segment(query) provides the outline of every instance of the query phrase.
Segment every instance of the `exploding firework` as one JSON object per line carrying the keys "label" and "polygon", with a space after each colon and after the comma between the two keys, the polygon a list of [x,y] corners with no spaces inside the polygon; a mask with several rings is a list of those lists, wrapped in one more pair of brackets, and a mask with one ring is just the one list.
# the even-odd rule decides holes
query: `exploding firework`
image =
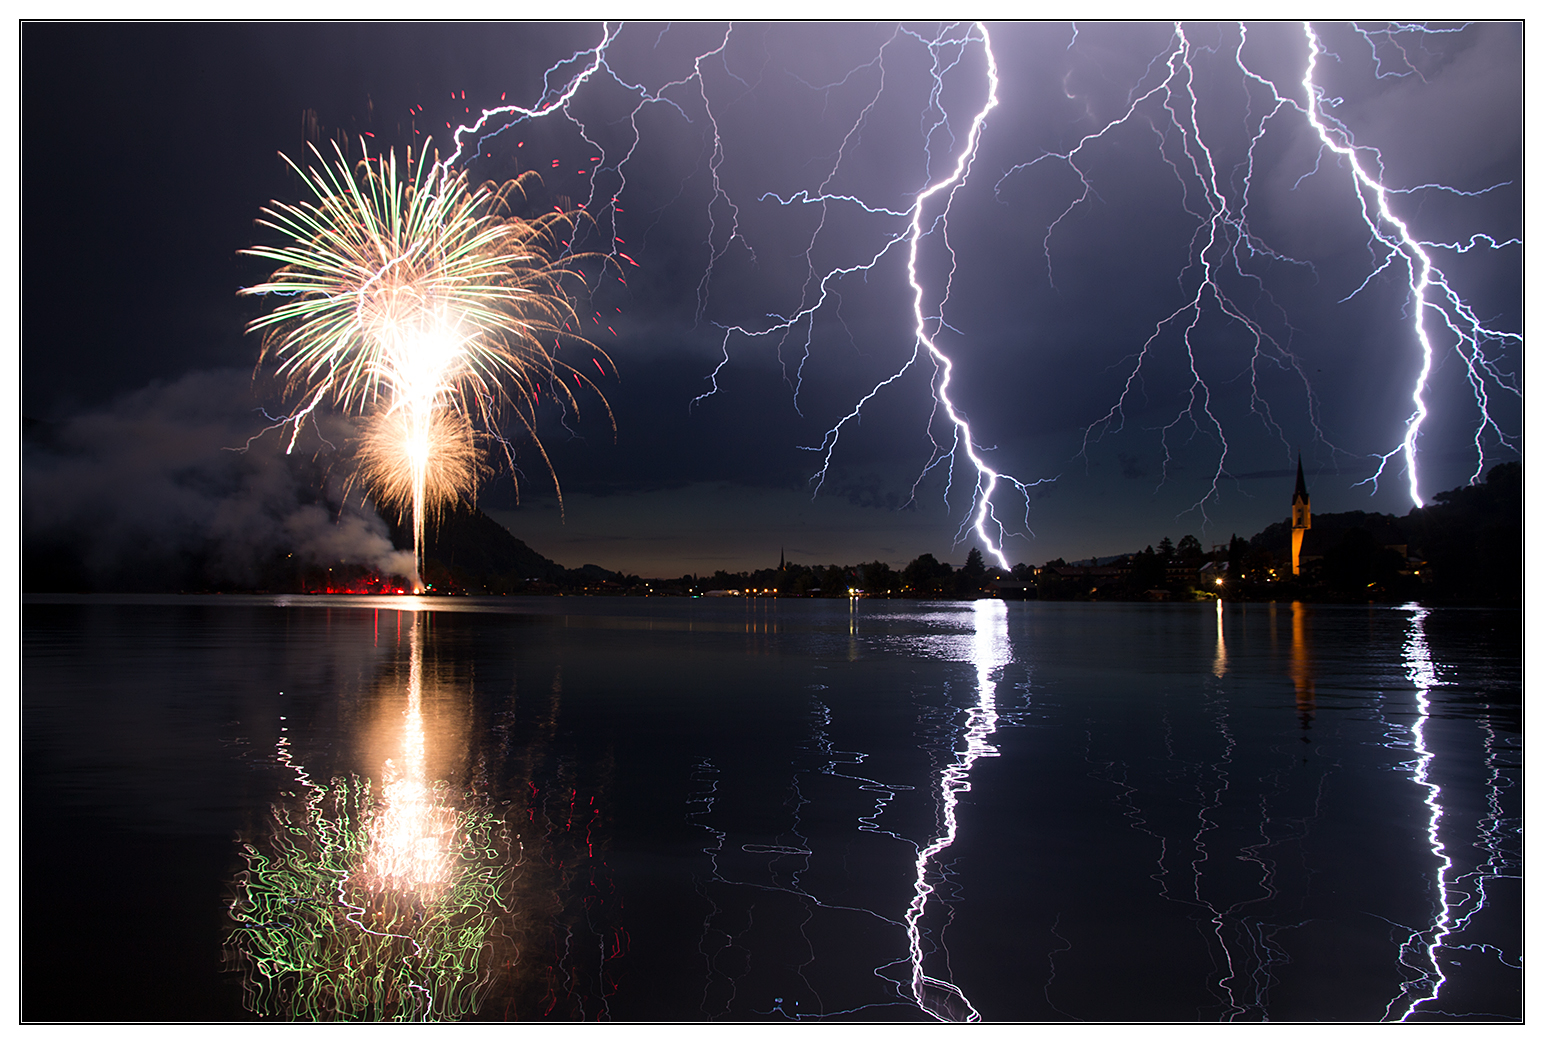
{"label": "exploding firework", "polygon": [[397,509],[400,515],[412,512],[421,494],[430,510],[445,505],[462,490],[473,490],[487,470],[475,428],[458,412],[441,409],[420,412],[404,409],[381,411],[371,417],[359,440],[360,473],[381,506]]}
{"label": "exploding firework", "polygon": [[564,250],[576,217],[555,211],[527,221],[510,215],[511,198],[524,195],[533,173],[500,186],[470,186],[465,172],[455,173],[423,151],[400,172],[395,152],[350,162],[335,142],[336,161],[328,165],[313,146],[318,165],[305,169],[284,157],[316,202],[272,203],[259,223],[283,235],[286,245],[254,247],[242,252],[280,264],[270,280],[242,291],[246,295],[277,295],[283,302],[248,327],[265,335],[263,355],[302,405],[283,421],[297,434],[306,417],[327,404],[364,417],[358,473],[379,502],[412,517],[416,568],[421,578],[427,517],[475,491],[485,469],[481,442],[497,441],[514,462],[509,445],[498,433],[503,414],[515,415],[552,471],[535,431],[538,388],[544,383],[577,411],[578,405],[563,378],[572,369],[555,357],[567,322],[579,326],[568,295],[572,283],[584,283],[578,257]]}

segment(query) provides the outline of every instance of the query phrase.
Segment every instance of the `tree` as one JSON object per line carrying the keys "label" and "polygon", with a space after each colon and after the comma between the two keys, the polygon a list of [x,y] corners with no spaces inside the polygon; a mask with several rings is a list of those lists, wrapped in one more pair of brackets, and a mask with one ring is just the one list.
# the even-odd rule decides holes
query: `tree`
{"label": "tree", "polygon": [[1411,537],[1411,550],[1427,561],[1420,574],[1423,588],[1440,598],[1505,605],[1519,604],[1522,599],[1523,517],[1521,463],[1511,462],[1493,466],[1484,482],[1437,493],[1432,504],[1410,511],[1406,527]]}
{"label": "tree", "polygon": [[956,593],[965,596],[972,596],[980,592],[987,579],[987,573],[983,555],[978,548],[972,548],[967,557],[966,562],[955,575]]}
{"label": "tree", "polygon": [[1323,583],[1332,590],[1351,595],[1365,595],[1373,588],[1385,587],[1397,582],[1403,562],[1398,552],[1382,547],[1370,532],[1360,527],[1353,527],[1345,532],[1339,544],[1326,552],[1320,565],[1319,575]]}
{"label": "tree", "polygon": [[1175,546],[1169,537],[1165,536],[1161,541],[1157,549],[1157,555],[1161,562],[1166,565],[1174,558],[1175,552]]}
{"label": "tree", "polygon": [[1193,535],[1187,534],[1180,541],[1175,549],[1175,553],[1180,563],[1192,568],[1200,565],[1205,557],[1205,553],[1198,539]]}
{"label": "tree", "polygon": [[831,563],[820,575],[821,596],[828,597],[846,596],[850,587],[854,586],[848,570]]}
{"label": "tree", "polygon": [[1228,572],[1231,578],[1240,579],[1245,569],[1245,560],[1250,550],[1250,546],[1248,542],[1238,537],[1235,532],[1231,538],[1227,551]]}
{"label": "tree", "polygon": [[872,595],[889,594],[897,583],[897,575],[890,565],[882,561],[876,560],[872,562],[861,564],[858,569],[861,586],[865,592]]}
{"label": "tree", "polygon": [[1143,551],[1132,556],[1129,583],[1131,587],[1137,591],[1142,591],[1164,587],[1166,579],[1164,563],[1150,544]]}
{"label": "tree", "polygon": [[796,566],[790,563],[788,567],[789,578],[783,590],[796,596],[809,596],[815,587],[819,586],[818,580],[814,570],[806,566]]}
{"label": "tree", "polygon": [[936,596],[941,594],[946,581],[951,577],[953,570],[945,563],[940,563],[930,554],[925,553],[908,564],[902,574],[903,585],[916,597]]}

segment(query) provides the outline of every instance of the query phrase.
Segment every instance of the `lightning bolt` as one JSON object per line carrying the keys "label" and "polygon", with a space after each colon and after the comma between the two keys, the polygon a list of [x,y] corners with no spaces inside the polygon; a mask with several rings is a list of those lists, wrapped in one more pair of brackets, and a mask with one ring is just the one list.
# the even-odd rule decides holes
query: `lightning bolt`
{"label": "lightning bolt", "polygon": [[[1058,166],[1074,174],[1079,188],[1044,227],[1041,242],[1048,284],[1057,289],[1054,247],[1099,200],[1096,171],[1117,131],[1147,128],[1193,225],[1174,300],[1117,367],[1124,376],[1110,409],[1083,427],[1079,456],[1086,462],[1095,444],[1124,430],[1152,367],[1172,362],[1183,377],[1178,399],[1156,428],[1166,484],[1180,446],[1198,440],[1213,447],[1209,473],[1190,508],[1207,521],[1207,506],[1219,500],[1235,444],[1217,397],[1218,365],[1201,347],[1203,339],[1232,345],[1220,379],[1248,387],[1248,409],[1265,433],[1293,453],[1280,389],[1268,391],[1268,379],[1286,375],[1291,410],[1334,458],[1365,461],[1373,493],[1392,460],[1402,461],[1412,503],[1423,504],[1418,452],[1432,408],[1431,379],[1446,351],[1460,360],[1479,415],[1472,435],[1476,482],[1498,448],[1518,453],[1519,440],[1492,408],[1497,399],[1520,400],[1519,376],[1509,368],[1522,337],[1479,315],[1438,263],[1448,257],[1520,249],[1521,240],[1483,231],[1424,238],[1406,214],[1432,195],[1474,198],[1501,187],[1389,184],[1378,148],[1358,143],[1317,73],[1328,52],[1312,24],[1302,23],[1301,79],[1291,84],[1262,72],[1247,25],[1198,28],[1179,22],[1128,93],[1119,114],[1073,140],[1070,148],[1047,149],[1000,174],[995,188],[1039,166]],[[622,281],[645,246],[627,246],[618,234],[630,172],[644,138],[643,113],[651,107],[700,128],[707,240],[691,308],[694,323],[718,329],[718,359],[688,410],[718,394],[722,372],[745,346],[773,346],[799,416],[819,319],[841,322],[843,282],[891,279],[906,296],[911,345],[828,426],[818,443],[798,447],[815,455],[811,496],[822,493],[841,445],[868,409],[907,382],[926,379],[933,403],[920,423],[932,447],[910,488],[909,507],[929,475],[944,475],[943,502],[951,512],[958,472],[968,493],[955,543],[974,536],[1005,569],[1007,539],[1028,536],[1031,490],[1054,477],[1024,482],[995,464],[995,449],[982,444],[955,389],[961,356],[946,343],[946,313],[959,263],[950,235],[950,210],[968,186],[1001,89],[998,57],[984,23],[899,24],[837,79],[820,85],[793,78],[829,102],[833,91],[859,92],[857,112],[828,155],[811,159],[808,186],[762,191],[753,203],[732,194],[725,119],[764,81],[765,70],[739,71],[738,27],[712,28],[672,80],[628,78],[612,63],[619,39],[648,47],[626,23],[605,22],[598,41],[549,66],[536,103],[485,108],[473,123],[456,128],[446,166],[479,158],[510,130],[539,121],[564,121],[593,152],[585,170],[589,212]],[[1372,263],[1344,302],[1391,274],[1408,284],[1406,314],[1417,363],[1398,444],[1371,454],[1342,446],[1330,434],[1304,358],[1292,347],[1295,330],[1266,279],[1271,265],[1317,274],[1312,264],[1275,248],[1251,228],[1258,169],[1267,144],[1305,128],[1315,136],[1318,156],[1296,179],[1343,177],[1367,230]],[[738,251],[757,263],[746,215],[755,204],[811,213],[811,230],[795,249],[804,270],[796,302],[758,318],[718,317],[713,291],[726,258]],[[924,88],[917,125],[927,163],[919,184],[898,199],[867,198],[838,184],[894,83]],[[1426,40],[1463,30],[1389,22],[1351,26],[1351,38],[1368,49],[1377,79],[1418,78]],[[1203,85],[1222,69],[1243,96],[1242,121]],[[836,215],[876,224],[880,231],[856,251],[842,240]],[[1003,497],[1023,501],[1022,526],[1004,517]],[[955,112],[965,83],[976,99],[968,116]],[[1070,55],[1089,46],[1074,24],[1065,51]],[[666,200],[643,230],[644,242],[674,200]],[[1071,73],[1061,80],[1068,100],[1076,99]],[[671,31],[650,31],[656,52]],[[919,54],[924,72],[901,63]],[[587,114],[604,101],[605,120]]]}
{"label": "lightning bolt", "polygon": [[[973,531],[1002,568],[1010,567],[1002,546],[1009,533],[992,499],[1006,483],[1024,497],[1024,528],[1028,530],[1029,490],[1047,479],[1025,482],[990,466],[965,414],[950,394],[955,362],[937,342],[956,265],[947,237],[948,214],[956,193],[967,181],[989,113],[998,103],[998,68],[985,25],[948,23],[929,35],[898,25],[873,58],[836,83],[813,89],[826,91],[849,81],[860,69],[879,68],[879,85],[847,132],[818,187],[784,196],[766,192],[759,200],[786,206],[819,206],[821,215],[804,251],[806,275],[798,307],[763,324],[722,323],[721,361],[707,376],[709,390],[691,400],[690,407],[717,393],[719,372],[731,361],[731,339],[778,339],[779,353],[791,332],[804,331],[804,352],[790,381],[796,411],[818,312],[839,307],[838,283],[845,277],[872,273],[891,254],[904,254],[915,341],[903,363],[863,395],[827,430],[819,446],[800,447],[819,455],[820,464],[810,480],[817,497],[829,474],[840,439],[874,399],[921,364],[931,364],[935,409],[925,425],[934,449],[912,486],[912,502],[924,477],[942,466],[950,477],[943,497],[948,504],[956,463],[972,472],[970,508],[956,535],[957,544]],[[642,140],[637,117],[647,105],[668,105],[689,123],[688,109],[705,120],[711,193],[707,204],[708,254],[697,286],[695,316],[699,324],[708,316],[715,270],[736,244],[754,260],[756,253],[740,229],[741,211],[722,180],[725,146],[706,74],[712,62],[748,91],[750,85],[730,69],[727,52],[735,26],[726,27],[715,46],[693,57],[690,74],[652,89],[626,80],[613,67],[608,56],[626,27],[607,22],[595,47],[577,51],[547,69],[541,98],[532,106],[509,104],[483,109],[475,122],[454,130],[455,150],[443,161],[446,166],[476,158],[493,139],[516,126],[547,118],[566,118],[602,158],[605,152],[570,106],[586,83],[605,79],[631,94],[631,108],[619,122],[631,127],[631,140],[618,162],[588,169],[590,194],[586,206],[592,217],[608,219],[611,257],[627,257],[616,247],[616,204],[626,186],[626,166]],[[885,54],[900,40],[921,43],[929,57],[930,88],[923,130],[930,168],[934,136],[955,137],[942,98],[946,76],[965,61],[967,51],[979,45],[985,74],[985,97],[942,175],[931,179],[902,207],[877,205],[854,195],[827,191],[885,88]],[[831,208],[840,206],[897,220],[877,250],[850,263],[820,271],[813,258]],[[948,265],[943,292],[932,299],[919,270],[933,243],[940,243]],[[596,176],[606,170],[614,171],[618,185],[608,202],[598,190]],[[946,438],[934,437],[935,421],[945,425]]]}
{"label": "lightning bolt", "polygon": [[[1516,452],[1515,440],[1490,416],[1488,388],[1493,385],[1520,396],[1515,376],[1504,371],[1485,351],[1488,344],[1515,342],[1520,347],[1520,335],[1487,327],[1454,289],[1443,272],[1436,267],[1428,250],[1448,245],[1420,241],[1390,206],[1391,191],[1381,182],[1381,157],[1375,148],[1358,148],[1349,130],[1326,111],[1332,102],[1313,79],[1319,56],[1326,53],[1310,22],[1302,23],[1309,53],[1302,84],[1305,94],[1303,110],[1324,147],[1344,159],[1354,178],[1354,186],[1371,239],[1383,253],[1383,260],[1350,297],[1366,286],[1379,271],[1402,264],[1408,278],[1413,332],[1420,347],[1421,365],[1411,396],[1413,406],[1400,447],[1379,457],[1379,467],[1370,480],[1374,485],[1389,457],[1403,453],[1411,500],[1418,508],[1426,503],[1420,493],[1417,448],[1421,427],[1430,412],[1425,400],[1435,349],[1426,321],[1428,315],[1442,323],[1454,340],[1453,349],[1463,360],[1481,417],[1473,438],[1477,461],[1470,483],[1478,480],[1485,466],[1484,432],[1491,429],[1501,445]],[[1496,246],[1493,238],[1476,236],[1470,239],[1471,248],[1482,238]],[[1520,245],[1519,239],[1499,245]],[[1433,186],[1458,193],[1447,186]]]}
{"label": "lightning bolt", "polygon": [[[1083,190],[1046,226],[1043,248],[1049,283],[1056,286],[1052,241],[1097,194],[1090,170],[1093,148],[1120,128],[1145,122],[1152,128],[1161,158],[1181,187],[1183,208],[1196,222],[1189,256],[1178,278],[1187,299],[1155,324],[1151,334],[1132,354],[1120,394],[1107,412],[1085,428],[1080,456],[1086,459],[1091,444],[1124,429],[1131,398],[1142,388],[1145,371],[1166,342],[1175,339],[1190,380],[1184,404],[1160,429],[1164,481],[1168,481],[1173,439],[1184,432],[1209,437],[1218,446],[1209,486],[1192,507],[1203,515],[1227,474],[1228,438],[1197,360],[1195,334],[1211,315],[1243,329],[1251,410],[1288,451],[1292,448],[1261,389],[1260,376],[1269,367],[1294,374],[1314,437],[1337,455],[1349,453],[1329,440],[1321,423],[1321,408],[1302,360],[1227,288],[1225,275],[1271,306],[1289,339],[1293,329],[1269,294],[1256,263],[1276,262],[1313,267],[1274,249],[1251,230],[1249,215],[1257,157],[1269,130],[1290,114],[1302,118],[1320,142],[1319,160],[1297,180],[1324,174],[1326,153],[1346,168],[1376,262],[1359,287],[1340,300],[1348,302],[1386,271],[1403,270],[1409,289],[1407,312],[1419,359],[1402,440],[1393,450],[1371,455],[1377,468],[1362,484],[1376,485],[1390,459],[1402,455],[1412,503],[1422,506],[1417,445],[1430,410],[1426,399],[1438,349],[1429,326],[1442,327],[1463,363],[1479,415],[1472,439],[1477,464],[1469,479],[1476,482],[1486,469],[1487,439],[1516,453],[1517,439],[1492,416],[1491,397],[1499,393],[1521,398],[1517,375],[1506,370],[1499,356],[1521,342],[1520,335],[1485,323],[1433,261],[1434,250],[1454,253],[1520,247],[1521,241],[1477,233],[1453,242],[1422,241],[1395,209],[1391,198],[1434,191],[1472,198],[1502,186],[1469,191],[1440,183],[1394,188],[1383,182],[1381,154],[1374,148],[1357,145],[1349,128],[1331,113],[1342,101],[1331,97],[1314,81],[1319,58],[1328,53],[1309,22],[1302,25],[1306,49],[1299,97],[1284,91],[1245,60],[1249,28],[1238,22],[1232,58],[1248,97],[1247,148],[1230,179],[1224,176],[1205,123],[1202,103],[1195,88],[1198,58],[1224,51],[1222,30],[1213,44],[1197,45],[1184,23],[1175,23],[1168,48],[1151,62],[1122,113],[1062,152],[1048,152],[1009,169],[997,183],[997,192],[1010,177],[1044,162],[1059,162],[1076,175]],[[1380,29],[1351,26],[1373,51],[1376,78],[1421,75],[1400,36],[1461,31],[1391,22]],[[1156,85],[1142,88],[1155,69],[1166,70]],[[1399,55],[1399,68],[1384,55],[1390,47]],[[1265,106],[1255,109],[1255,98],[1264,93]]]}
{"label": "lightning bolt", "polygon": [[[1081,455],[1086,458],[1090,441],[1124,429],[1126,405],[1156,344],[1170,329],[1178,326],[1189,380],[1185,406],[1160,430],[1165,481],[1172,458],[1170,438],[1186,422],[1193,432],[1207,432],[1220,446],[1208,489],[1192,507],[1205,515],[1205,502],[1216,498],[1224,475],[1229,447],[1224,427],[1212,409],[1212,391],[1200,372],[1194,337],[1209,307],[1242,326],[1251,342],[1249,366],[1251,406],[1269,429],[1285,440],[1258,388],[1261,364],[1272,362],[1294,371],[1302,381],[1314,430],[1322,437],[1317,420],[1317,406],[1301,362],[1238,305],[1220,284],[1220,269],[1241,250],[1258,246],[1246,226],[1248,176],[1244,193],[1231,195],[1201,128],[1200,103],[1195,90],[1194,48],[1181,23],[1175,23],[1173,47],[1162,64],[1169,71],[1162,81],[1135,99],[1123,115],[1079,141],[1073,149],[1057,156],[1077,173],[1084,190],[1047,228],[1044,243],[1048,277],[1054,282],[1050,241],[1059,224],[1095,193],[1088,174],[1080,164],[1080,153],[1115,129],[1135,120],[1147,104],[1158,138],[1161,156],[1182,187],[1184,210],[1198,222],[1185,272],[1200,273],[1189,299],[1158,322],[1137,353],[1118,399],[1108,412],[1085,429]],[[1179,156],[1172,155],[1166,130],[1171,128],[1179,135]],[[1166,123],[1165,132],[1157,132],[1158,121]],[[1199,201],[1191,199],[1194,190],[1199,189]]]}
{"label": "lightning bolt", "polygon": [[[946,464],[951,481],[957,454],[963,453],[974,473],[970,510],[956,535],[956,545],[972,530],[1002,567],[1010,568],[1002,546],[1009,532],[997,516],[993,498],[1000,482],[1012,484],[1025,499],[1025,530],[1028,526],[1029,489],[1048,479],[1025,482],[989,466],[965,416],[949,394],[955,364],[937,343],[956,265],[947,237],[948,212],[957,192],[967,182],[989,112],[998,105],[998,67],[986,26],[977,22],[963,32],[950,24],[929,39],[904,28],[897,30],[925,45],[931,57],[929,106],[933,119],[924,139],[930,143],[934,132],[947,129],[949,118],[941,103],[944,75],[961,62],[968,44],[980,43],[986,78],[986,96],[947,172],[921,189],[906,210],[878,206],[853,196],[826,193],[849,144],[859,132],[884,87],[883,75],[874,95],[844,137],[829,173],[814,194],[802,191],[787,198],[766,194],[781,205],[819,205],[820,217],[805,254],[808,272],[800,308],[790,316],[772,316],[778,321],[762,327],[726,326],[721,361],[710,377],[713,387],[694,402],[717,393],[717,373],[730,359],[729,342],[734,333],[749,339],[785,335],[802,324],[807,330],[804,359],[808,358],[815,314],[835,298],[833,284],[845,276],[871,272],[894,248],[905,247],[907,285],[912,296],[913,350],[900,367],[870,388],[825,434],[820,445],[800,447],[821,456],[821,465],[811,478],[816,496],[824,484],[844,430],[860,421],[864,408],[926,357],[933,365],[931,384],[935,408],[926,425],[930,438],[940,409],[953,433],[946,447],[933,438],[933,451],[913,484],[909,502],[914,502],[922,479],[940,464]],[[815,301],[808,302],[814,273],[812,256],[832,203],[853,206],[868,214],[904,219],[907,225],[887,236],[878,251],[865,260],[828,270],[816,282]],[[918,267],[925,239],[936,235],[943,245],[949,267],[944,289],[931,313]],[[892,34],[872,64],[883,70],[883,52],[898,38]]]}

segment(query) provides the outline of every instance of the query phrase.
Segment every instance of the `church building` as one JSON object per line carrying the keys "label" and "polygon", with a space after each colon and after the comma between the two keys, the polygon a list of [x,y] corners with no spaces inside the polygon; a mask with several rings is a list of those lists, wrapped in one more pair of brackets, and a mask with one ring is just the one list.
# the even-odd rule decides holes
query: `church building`
{"label": "church building", "polygon": [[1302,547],[1305,535],[1311,526],[1310,501],[1304,478],[1301,459],[1299,454],[1296,485],[1292,500],[1291,523],[1292,527],[1291,548],[1291,568],[1293,577],[1300,575],[1300,560]]}

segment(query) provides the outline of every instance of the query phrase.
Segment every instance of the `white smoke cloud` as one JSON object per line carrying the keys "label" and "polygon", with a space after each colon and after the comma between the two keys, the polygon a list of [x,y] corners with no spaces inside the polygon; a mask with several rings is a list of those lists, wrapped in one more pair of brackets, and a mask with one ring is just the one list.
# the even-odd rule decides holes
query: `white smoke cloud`
{"label": "white smoke cloud", "polygon": [[384,573],[406,577],[415,574],[415,565],[413,551],[394,549],[379,516],[347,513],[338,518],[318,505],[305,505],[286,517],[284,525],[294,547],[301,548],[317,562],[345,561],[371,564]]}
{"label": "white smoke cloud", "polygon": [[339,419],[324,420],[326,441],[309,431],[288,454],[288,432],[272,431],[255,438],[269,423],[257,407],[250,373],[235,371],[193,372],[172,383],[151,385],[107,407],[27,431],[23,457],[23,553],[46,548],[74,559],[85,579],[98,586],[172,583],[253,584],[272,562],[287,555],[300,564],[362,564],[392,575],[412,575],[412,553],[393,548],[386,525],[355,489],[348,496],[346,441],[353,432]]}

